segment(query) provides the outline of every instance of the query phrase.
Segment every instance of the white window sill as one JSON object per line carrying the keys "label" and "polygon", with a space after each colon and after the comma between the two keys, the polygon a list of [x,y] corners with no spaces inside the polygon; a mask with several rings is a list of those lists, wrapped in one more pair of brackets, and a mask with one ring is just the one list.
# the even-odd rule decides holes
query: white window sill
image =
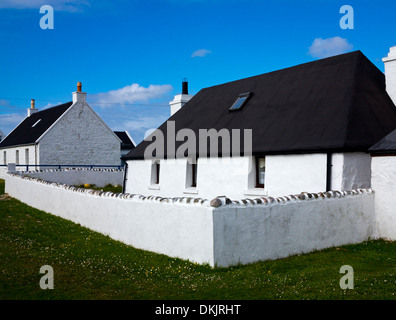
{"label": "white window sill", "polygon": [[160,185],[158,184],[152,184],[154,185],[149,185],[148,188],[150,190],[160,190]]}
{"label": "white window sill", "polygon": [[185,194],[198,194],[198,189],[197,189],[193,187],[189,188],[187,188],[182,192]]}
{"label": "white window sill", "polygon": [[267,196],[268,194],[267,190],[266,190],[263,188],[251,188],[253,189],[244,190],[243,192],[245,196]]}

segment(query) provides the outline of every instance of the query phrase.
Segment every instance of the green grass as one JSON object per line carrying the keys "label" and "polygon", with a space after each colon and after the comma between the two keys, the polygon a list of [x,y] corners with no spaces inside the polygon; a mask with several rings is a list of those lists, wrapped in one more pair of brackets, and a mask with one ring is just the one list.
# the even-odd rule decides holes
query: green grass
{"label": "green grass", "polygon": [[[136,249],[68,221],[32,208],[4,194],[4,181],[0,180],[0,299],[14,300],[47,299],[89,300],[94,299],[198,299],[225,300],[307,299],[395,299],[396,283],[396,242],[370,241],[355,245],[350,245],[282,259],[226,268],[215,268]],[[54,290],[40,290],[39,282],[42,275],[39,271],[42,265],[51,265],[54,271]],[[341,265],[351,265],[354,270],[354,289],[344,290],[340,288],[339,281],[342,276],[339,272]]]}
{"label": "green grass", "polygon": [[86,185],[78,185],[75,187],[83,188],[87,189],[100,190],[104,192],[122,193],[122,186],[116,186],[109,184],[103,187],[96,187],[96,185],[89,185],[89,183],[86,187]]}

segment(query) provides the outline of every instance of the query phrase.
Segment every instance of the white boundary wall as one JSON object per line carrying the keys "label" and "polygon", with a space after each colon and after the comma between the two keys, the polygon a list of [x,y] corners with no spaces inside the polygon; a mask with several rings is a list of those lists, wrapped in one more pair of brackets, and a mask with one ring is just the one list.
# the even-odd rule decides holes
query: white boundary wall
{"label": "white boundary wall", "polygon": [[376,189],[375,208],[376,212],[378,233],[380,237],[391,240],[396,240],[396,183],[395,185],[396,177],[396,156],[376,156],[372,158],[372,186]]}
{"label": "white boundary wall", "polygon": [[190,260],[196,262],[213,264],[212,209],[207,202],[202,201],[191,204],[177,201],[168,203],[135,195],[131,195],[121,198],[110,192],[88,191],[84,189],[53,183],[46,182],[13,174],[6,174],[6,193],[33,207],[80,224],[90,229],[109,236],[114,239],[138,248]]}
{"label": "white boundary wall", "polygon": [[50,182],[54,182],[62,184],[71,185],[93,184],[98,187],[103,187],[108,184],[117,185],[122,185],[123,182],[124,170],[112,169],[69,168],[64,169],[53,169],[34,171],[28,171],[20,172],[21,175],[25,175],[30,177],[35,178],[41,179]]}
{"label": "white boundary wall", "polygon": [[375,236],[374,193],[369,188],[342,192],[308,193],[276,198],[266,197],[233,201],[225,197],[218,197],[210,201],[198,198],[167,198],[126,194],[114,194],[82,189],[8,173],[6,177],[6,192],[28,205],[72,221],[121,241],[134,247],[213,266],[227,266],[283,257],[339,245],[361,242]]}
{"label": "white boundary wall", "polygon": [[8,172],[8,167],[6,166],[0,166],[0,179],[4,179],[4,181],[6,177],[6,173]]}

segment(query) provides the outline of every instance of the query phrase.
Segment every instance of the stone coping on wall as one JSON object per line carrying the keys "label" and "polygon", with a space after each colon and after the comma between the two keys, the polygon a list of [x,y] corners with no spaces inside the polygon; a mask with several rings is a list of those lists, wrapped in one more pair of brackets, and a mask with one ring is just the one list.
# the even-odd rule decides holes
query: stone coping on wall
{"label": "stone coping on wall", "polygon": [[105,192],[99,190],[87,189],[59,183],[46,181],[41,179],[23,175],[29,172],[8,172],[7,174],[15,177],[65,189],[71,191],[99,197],[106,197],[130,200],[147,201],[153,201],[163,203],[175,203],[193,205],[201,205],[215,208],[227,206],[253,206],[280,205],[295,202],[311,201],[316,200],[342,198],[359,195],[374,194],[374,190],[370,188],[362,188],[345,191],[332,191],[313,193],[303,192],[299,194],[279,197],[270,197],[272,196],[259,197],[252,199],[248,198],[240,200],[232,200],[225,196],[218,196],[212,200],[190,197],[164,197],[151,195],[145,196],[137,194]]}
{"label": "stone coping on wall", "polygon": [[34,173],[41,172],[39,173],[52,172],[73,171],[102,171],[107,172],[124,171],[124,169],[104,168],[98,168],[80,167],[72,167],[68,168],[64,168],[58,169],[60,168],[44,169],[35,170],[21,171],[17,171],[13,173],[24,174]]}

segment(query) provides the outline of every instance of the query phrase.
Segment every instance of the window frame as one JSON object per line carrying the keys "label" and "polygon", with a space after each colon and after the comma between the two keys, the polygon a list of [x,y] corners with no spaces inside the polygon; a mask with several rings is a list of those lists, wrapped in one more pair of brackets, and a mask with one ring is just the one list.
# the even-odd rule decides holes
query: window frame
{"label": "window frame", "polygon": [[160,162],[158,161],[156,161],[154,165],[155,165],[155,178],[154,182],[159,185],[160,179]]}
{"label": "window frame", "polygon": [[[240,93],[236,100],[233,104],[229,109],[230,112],[238,111],[242,109],[246,104],[249,99],[252,95],[252,93],[250,92]],[[243,102],[242,101],[238,107],[235,107],[242,98],[245,98]]]}
{"label": "window frame", "polygon": [[[265,157],[261,156],[262,157],[255,157],[255,170],[256,168],[255,177],[256,182],[255,187],[258,188],[265,188],[265,180],[263,184],[260,183],[259,170],[259,163],[260,159],[264,159],[265,162]],[[264,171],[265,173],[265,170]]]}
{"label": "window frame", "polygon": [[193,163],[191,163],[191,186],[189,187],[196,188],[197,186],[197,163],[195,162]]}

